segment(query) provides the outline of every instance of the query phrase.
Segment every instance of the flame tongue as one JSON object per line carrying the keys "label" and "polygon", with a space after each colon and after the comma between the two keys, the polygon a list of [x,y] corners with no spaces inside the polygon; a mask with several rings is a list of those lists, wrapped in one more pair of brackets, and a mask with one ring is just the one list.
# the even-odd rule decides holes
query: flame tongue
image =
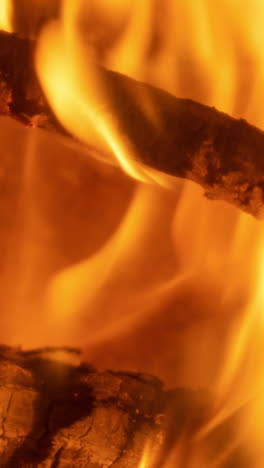
{"label": "flame tongue", "polygon": [[115,156],[125,171],[132,177],[142,181],[147,181],[148,177],[144,170],[131,161],[135,158],[133,154],[133,148],[130,141],[119,130],[118,112],[113,105],[108,93],[115,91],[111,87],[112,83],[107,82],[103,70],[93,62],[93,56],[89,49],[83,47],[78,34],[74,34],[76,25],[73,20],[76,15],[75,8],[76,3],[66,2],[63,27],[54,23],[46,28],[39,42],[36,64],[39,76],[44,89],[57,116],[68,131],[72,132],[82,141],[93,144],[104,151],[108,148]]}
{"label": "flame tongue", "polygon": [[11,22],[12,14],[12,9],[11,4],[9,0],[2,0],[0,6],[0,30],[4,30],[8,32],[12,32],[13,28],[12,27],[12,20]]}

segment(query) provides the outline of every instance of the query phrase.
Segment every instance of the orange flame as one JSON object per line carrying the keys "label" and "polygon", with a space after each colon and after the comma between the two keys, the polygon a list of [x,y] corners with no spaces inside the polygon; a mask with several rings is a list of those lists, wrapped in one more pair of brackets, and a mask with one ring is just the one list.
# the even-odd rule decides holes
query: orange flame
{"label": "orange flame", "polygon": [[138,466],[138,468],[150,468],[150,447],[147,446],[144,451],[140,462]]}
{"label": "orange flame", "polygon": [[132,150],[124,137],[119,134],[114,121],[114,116],[110,114],[111,109],[105,108],[104,101],[105,93],[103,79],[98,68],[93,62],[93,53],[84,52],[76,30],[79,10],[79,3],[74,1],[65,1],[62,27],[55,24],[50,25],[43,34],[39,45],[37,59],[37,69],[43,86],[55,112],[66,128],[71,131],[84,142],[89,143],[94,140],[99,147],[105,142],[116,157],[123,168],[130,176],[142,181],[148,179],[132,162]]}
{"label": "orange flame", "polygon": [[[216,107],[237,117],[242,117],[263,128],[264,124],[262,108],[264,68],[263,38],[264,5],[262,0],[198,0],[194,2],[147,0],[110,2],[78,0],[64,0],[61,20],[50,23],[41,31],[36,54],[36,67],[41,84],[56,115],[64,127],[80,140],[97,148],[102,153],[113,154],[129,178],[118,172],[115,179],[118,193],[113,202],[110,193],[105,194],[103,215],[85,212],[95,239],[100,236],[101,242],[92,242],[90,233],[82,241],[87,243],[87,253],[57,264],[43,283],[40,297],[36,300],[38,311],[43,307],[43,334],[40,339],[31,332],[21,341],[36,345],[39,339],[54,344],[61,340],[70,344],[86,346],[88,356],[101,366],[123,368],[130,366],[157,374],[173,385],[210,388],[216,397],[211,417],[190,443],[190,467],[208,466],[203,444],[209,434],[238,409],[245,408],[239,420],[245,418],[252,431],[251,437],[240,427],[237,438],[245,438],[245,444],[255,448],[256,467],[262,466],[264,458],[261,452],[263,401],[261,394],[264,381],[262,372],[264,251],[263,242],[263,225],[247,215],[221,202],[210,202],[203,197],[200,188],[191,183],[178,182],[174,193],[166,191],[161,185],[162,177],[135,163],[133,143],[120,133],[114,114],[107,106],[107,91],[99,64],[163,88],[182,97],[192,98]],[[105,174],[95,182],[100,188],[95,193],[103,193],[114,174],[98,163],[98,173]],[[169,468],[174,467],[186,441],[179,441]],[[8,30],[6,9],[8,2],[0,10],[1,25]],[[118,203],[122,204],[114,226],[107,219],[108,212],[116,213]],[[158,117],[150,112],[147,101],[142,98],[142,110],[158,122]],[[33,291],[36,264],[24,281],[29,281]],[[76,230],[82,230],[83,213],[76,217]],[[214,462],[214,466],[220,466],[227,454],[225,450]],[[146,451],[139,468],[148,467],[149,455]],[[87,189],[87,200],[94,199],[94,187]],[[53,200],[41,210],[53,211]],[[32,218],[40,217],[39,210],[35,209]],[[72,237],[71,251],[76,237],[73,228]],[[25,179],[25,189],[33,182]],[[25,261],[34,264],[30,254]],[[51,155],[56,160],[59,149]],[[77,162],[85,156],[76,154]]]}
{"label": "orange flame", "polygon": [[[259,100],[263,92],[258,78],[254,80],[249,64],[256,67],[254,73],[263,77],[263,59],[261,51],[257,46],[263,35],[260,19],[264,17],[263,2],[255,0],[248,10],[248,1],[243,1],[244,11],[241,7],[237,13],[237,0],[221,2],[217,0],[213,6],[206,0],[200,0],[189,5],[178,2],[163,2],[162,6],[153,0],[143,2],[118,2],[104,9],[101,2],[89,7],[86,2],[69,0],[64,3],[61,22],[54,22],[44,29],[39,42],[36,61],[37,70],[45,92],[57,116],[65,127],[83,141],[113,152],[125,171],[132,177],[143,182],[150,179],[144,168],[133,163],[133,149],[115,125],[115,118],[105,106],[107,94],[99,68],[95,64],[101,52],[105,65],[163,87],[180,95],[195,98],[218,107],[227,112],[246,117],[258,125],[262,125],[262,116],[259,110]],[[172,222],[173,238],[176,253],[183,252],[181,259],[181,273],[194,280],[198,277],[212,289],[216,288],[221,296],[221,307],[236,307],[240,292],[248,284],[244,300],[251,289],[251,277],[259,246],[262,230],[256,221],[220,203],[211,204],[202,198],[200,190],[187,182]],[[122,253],[123,273],[128,267],[130,258],[135,254],[133,247],[133,237],[135,229],[141,231],[139,239],[143,239],[150,218],[152,199],[155,189],[151,187],[140,189],[136,204],[144,215],[134,218],[134,207],[114,237],[95,257],[89,259],[56,277],[49,292],[57,310],[61,309],[63,316],[71,316],[76,308],[88,307],[91,297],[96,298],[105,293],[107,283],[111,284],[120,267],[113,260],[118,251]],[[248,338],[252,314],[245,312],[241,315],[237,311],[241,332],[232,337],[232,358],[228,358],[230,370],[225,369],[225,375],[233,375],[241,360],[241,352]],[[100,39],[90,31],[84,29],[83,24],[86,20],[91,27],[92,17],[96,17],[101,28],[104,24],[107,31],[122,31],[112,45],[108,45],[104,37]],[[157,292],[167,290],[167,296],[174,294],[175,280],[179,273],[174,272],[168,281],[169,287],[159,279]],[[248,267],[239,277],[235,272],[241,268],[242,254],[251,243],[254,247],[244,260]],[[246,77],[242,79],[238,72],[243,65]],[[244,96],[247,84],[251,91],[246,101]],[[143,191],[150,198],[145,209]],[[124,235],[131,240],[122,248]],[[207,339],[206,354],[213,344]],[[112,23],[109,18],[109,10],[116,19]],[[153,298],[157,299],[155,288],[151,285]],[[164,209],[163,202],[159,201],[158,211]],[[94,275],[98,278],[96,282],[91,281]],[[88,308],[97,310],[94,304]]]}

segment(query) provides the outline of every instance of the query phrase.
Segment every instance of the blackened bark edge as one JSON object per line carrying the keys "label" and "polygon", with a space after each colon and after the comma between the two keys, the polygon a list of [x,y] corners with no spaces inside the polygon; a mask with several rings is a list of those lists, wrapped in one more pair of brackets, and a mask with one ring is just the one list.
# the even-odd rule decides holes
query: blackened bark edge
{"label": "blackened bark edge", "polygon": [[[132,145],[137,159],[146,165],[171,175],[190,179],[202,185],[208,198],[225,200],[232,203],[243,210],[257,217],[263,217],[264,211],[264,132],[243,120],[237,120],[217,110],[190,100],[177,98],[162,90],[131,79],[126,76],[104,69],[100,69],[106,88],[106,105],[115,118],[120,131]],[[0,33],[0,112],[15,118],[23,123],[66,134],[64,130],[56,120],[44,96],[34,72],[33,61],[34,42],[11,34]],[[142,111],[142,101],[146,98],[155,115],[154,121]]]}
{"label": "blackened bark edge", "polygon": [[[151,452],[161,456],[165,461],[165,456],[161,449],[166,446],[167,455],[174,446],[177,436],[189,421],[191,433],[197,427],[205,414],[206,392],[194,392],[186,390],[165,391],[161,383],[157,378],[142,374],[106,371],[99,372],[87,364],[71,365],[56,360],[60,350],[52,349],[28,351],[0,346],[0,466],[7,468],[46,467],[129,468],[138,468],[148,442],[151,447]],[[166,436],[166,428],[169,423],[167,408],[171,408],[171,425],[170,440]],[[64,354],[69,356],[76,351],[65,349]]]}

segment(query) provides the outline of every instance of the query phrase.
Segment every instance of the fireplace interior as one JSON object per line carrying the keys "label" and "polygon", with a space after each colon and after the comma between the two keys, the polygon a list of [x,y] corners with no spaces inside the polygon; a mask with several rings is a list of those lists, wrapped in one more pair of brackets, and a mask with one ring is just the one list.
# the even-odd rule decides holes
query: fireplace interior
{"label": "fireplace interior", "polygon": [[263,37],[264,8],[262,0],[198,0],[192,3],[166,0],[112,0],[106,3],[101,0],[2,0],[0,8],[0,291],[0,467],[43,468],[261,468],[264,464],[263,441],[263,367],[262,358],[264,331],[263,307],[264,251],[263,223],[264,189],[264,143],[262,102],[264,72]]}

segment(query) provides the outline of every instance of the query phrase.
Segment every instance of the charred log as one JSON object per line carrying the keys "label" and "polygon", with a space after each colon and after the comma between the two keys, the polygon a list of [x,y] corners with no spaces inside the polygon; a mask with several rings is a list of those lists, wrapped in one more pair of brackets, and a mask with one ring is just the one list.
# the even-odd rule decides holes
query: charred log
{"label": "charred log", "polygon": [[[44,466],[69,467],[138,467],[147,443],[151,444],[152,451],[161,448],[165,440],[166,412],[169,402],[174,402],[174,413],[177,431],[181,429],[189,417],[187,407],[191,412],[193,421],[198,418],[202,408],[195,407],[194,392],[178,390],[173,393],[165,392],[160,381],[156,378],[145,375],[128,373],[98,372],[86,363],[76,366],[56,361],[58,350],[38,350],[25,352],[5,347],[0,347],[0,418],[1,422],[0,445],[0,467],[40,467]],[[75,354],[76,350],[65,350],[66,355]]]}
{"label": "charred log", "polygon": [[[100,69],[106,86],[109,91],[107,97],[109,109],[116,119],[120,132],[128,138],[139,161],[146,165],[174,176],[190,179],[202,185],[208,198],[226,200],[257,217],[262,217],[264,204],[264,132],[243,120],[235,119],[214,109],[190,100],[177,98],[162,90],[131,79],[123,75],[108,70]],[[0,32],[0,112],[15,118],[25,124],[40,127],[65,134],[65,131],[56,120],[44,96],[34,72],[33,61],[34,42]],[[143,112],[141,104],[143,95],[147,98],[156,116],[155,123]]]}
{"label": "charred log", "polygon": [[[149,466],[159,468],[165,465],[165,460],[172,455],[178,440],[181,440],[181,455],[177,459],[177,465],[186,468],[192,465],[197,448],[194,435],[204,424],[210,413],[209,393],[202,391],[195,391],[180,389],[165,391],[162,384],[157,378],[141,374],[105,371],[100,373],[88,364],[65,363],[57,358],[63,354],[68,358],[78,356],[78,350],[70,349],[47,349],[28,351],[0,346],[0,466],[5,468],[54,467],[121,468],[125,467],[138,468],[147,445],[155,463]],[[225,422],[205,438],[206,456],[203,466],[211,466],[211,462],[226,453],[220,466],[224,468],[241,468],[253,466],[243,447],[236,443],[232,451],[227,448],[232,445],[239,422],[239,415],[234,415],[231,419]],[[197,451],[200,455],[200,444]]]}

